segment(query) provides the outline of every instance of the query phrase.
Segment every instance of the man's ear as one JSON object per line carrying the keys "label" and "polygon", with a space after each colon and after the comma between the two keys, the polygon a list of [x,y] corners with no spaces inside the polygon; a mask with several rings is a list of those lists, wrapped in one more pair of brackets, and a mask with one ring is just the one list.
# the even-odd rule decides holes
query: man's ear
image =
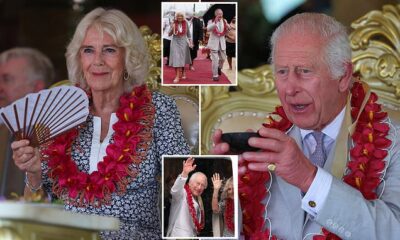
{"label": "man's ear", "polygon": [[339,91],[342,92],[348,91],[350,87],[351,79],[352,81],[353,69],[353,64],[350,62],[348,62],[344,64],[345,69],[345,73],[339,80]]}
{"label": "man's ear", "polygon": [[45,82],[42,80],[37,80],[36,82],[35,80],[34,87],[34,91],[35,93],[41,91],[39,90],[43,90],[45,87]]}

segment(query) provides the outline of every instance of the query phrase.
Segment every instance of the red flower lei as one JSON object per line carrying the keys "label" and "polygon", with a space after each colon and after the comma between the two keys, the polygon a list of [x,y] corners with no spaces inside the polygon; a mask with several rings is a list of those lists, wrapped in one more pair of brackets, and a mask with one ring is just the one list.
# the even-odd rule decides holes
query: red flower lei
{"label": "red flower lei", "polygon": [[[227,30],[227,26],[226,21],[223,17],[221,20],[223,21],[224,27],[223,31],[218,31],[217,27],[215,27],[213,31],[214,33],[215,34],[220,37],[226,34]],[[215,17],[213,21],[216,25],[217,23]]]}
{"label": "red flower lei", "polygon": [[[387,137],[390,128],[388,124],[383,122],[387,117],[387,113],[382,111],[380,104],[376,103],[378,98],[376,94],[372,92],[364,109],[360,109],[366,94],[361,82],[355,82],[351,90],[352,95],[351,102],[351,110],[352,118],[356,119],[361,110],[362,111],[358,120],[355,131],[352,136],[353,143],[354,145],[350,152],[351,159],[346,166],[351,172],[343,177],[343,181],[361,192],[366,200],[370,200],[377,199],[376,189],[380,182],[381,174],[385,167],[385,163],[384,159],[387,155],[387,149],[392,143]],[[269,193],[265,187],[266,183],[270,181],[269,173],[265,172],[259,172],[249,171],[239,179],[239,193],[243,215],[243,229],[246,239],[256,240],[267,239],[277,239],[276,235],[271,235],[270,230],[264,228],[265,221],[263,217],[265,213],[265,206],[260,203]],[[281,120],[277,121],[271,118],[270,123],[262,125],[268,128],[273,128],[286,131],[293,125],[288,119],[282,107],[279,105],[274,113],[280,116]],[[314,236],[312,240],[341,239],[336,235],[331,233],[326,229],[322,227],[322,232],[323,236]]]}
{"label": "red flower lei", "polygon": [[201,211],[201,215],[200,219],[201,220],[197,219],[195,208],[194,210],[193,198],[190,190],[188,184],[187,185],[186,183],[184,188],[187,194],[185,195],[187,195],[186,199],[189,207],[189,211],[193,222],[196,228],[197,233],[200,233],[201,230],[204,229],[205,224],[204,211],[203,209],[199,210]]}
{"label": "red flower lei", "polygon": [[52,190],[57,196],[66,201],[66,203],[78,206],[89,205],[99,206],[103,204],[110,204],[112,193],[122,194],[125,193],[127,185],[131,183],[135,178],[139,171],[139,165],[145,158],[148,147],[148,143],[152,138],[152,130],[155,110],[151,100],[151,93],[144,85],[136,88],[129,94],[125,94],[120,97],[120,106],[116,113],[118,120],[113,126],[114,132],[114,143],[108,145],[106,149],[107,154],[102,161],[98,162],[98,170],[90,174],[80,171],[71,156],[72,144],[78,135],[78,129],[75,128],[57,137],[46,149],[42,150],[43,155],[48,163],[49,170],[48,175],[53,181]]}
{"label": "red flower lei", "polygon": [[187,30],[187,24],[185,20],[181,22],[182,26],[182,31],[179,31],[179,23],[178,21],[174,21],[174,35],[180,36],[184,36],[186,34]]}
{"label": "red flower lei", "polygon": [[233,233],[234,231],[234,203],[233,199],[229,198],[226,198],[225,201],[225,206],[224,217],[225,225],[226,225],[228,230]]}

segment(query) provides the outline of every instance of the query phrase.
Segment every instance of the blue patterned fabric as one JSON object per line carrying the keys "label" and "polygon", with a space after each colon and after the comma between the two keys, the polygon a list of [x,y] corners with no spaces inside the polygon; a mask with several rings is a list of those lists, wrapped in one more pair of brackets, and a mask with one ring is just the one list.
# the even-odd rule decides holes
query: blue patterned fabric
{"label": "blue patterned fabric", "polygon": [[[126,194],[122,196],[115,194],[112,195],[112,203],[108,206],[79,208],[66,204],[65,209],[69,211],[106,216],[111,216],[119,218],[120,222],[120,231],[105,231],[101,233],[101,239],[116,239],[120,240],[129,239],[161,239],[161,230],[160,215],[158,203],[159,199],[159,183],[157,179],[161,173],[161,158],[163,154],[180,154],[184,155],[190,154],[189,146],[184,138],[179,112],[175,103],[171,98],[158,92],[154,92],[152,98],[156,110],[154,127],[153,128],[153,140],[148,150],[146,160],[140,163],[140,172],[136,179],[128,185]],[[74,142],[72,156],[81,171],[88,172],[89,168],[90,148],[92,139],[93,127],[93,117],[89,115],[86,125],[80,130],[78,139]],[[46,162],[42,162],[42,176],[45,189],[49,194],[51,191],[51,183],[47,175],[48,170]]]}

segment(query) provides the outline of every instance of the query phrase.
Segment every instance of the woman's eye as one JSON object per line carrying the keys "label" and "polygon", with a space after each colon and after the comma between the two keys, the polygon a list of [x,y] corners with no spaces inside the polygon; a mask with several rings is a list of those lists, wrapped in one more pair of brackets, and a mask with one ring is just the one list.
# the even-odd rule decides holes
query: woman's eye
{"label": "woman's eye", "polygon": [[105,53],[110,53],[108,54],[112,53],[116,53],[116,49],[112,48],[106,48],[102,51]]}
{"label": "woman's eye", "polygon": [[88,53],[92,53],[95,51],[91,48],[84,48],[83,47],[82,52],[88,54]]}

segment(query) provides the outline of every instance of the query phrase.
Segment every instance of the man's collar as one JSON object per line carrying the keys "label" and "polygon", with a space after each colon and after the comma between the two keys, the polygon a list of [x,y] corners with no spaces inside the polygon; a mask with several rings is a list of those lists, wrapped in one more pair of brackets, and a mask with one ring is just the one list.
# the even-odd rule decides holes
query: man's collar
{"label": "man's collar", "polygon": [[[341,125],[344,119],[345,114],[346,110],[345,112],[346,107],[344,107],[341,112],[337,115],[335,119],[324,128],[322,130],[323,133],[331,138],[331,139],[336,140],[337,136],[338,136]],[[300,131],[302,139],[304,140],[304,139],[309,133],[313,132],[313,130],[309,130],[303,129],[300,128]]]}

